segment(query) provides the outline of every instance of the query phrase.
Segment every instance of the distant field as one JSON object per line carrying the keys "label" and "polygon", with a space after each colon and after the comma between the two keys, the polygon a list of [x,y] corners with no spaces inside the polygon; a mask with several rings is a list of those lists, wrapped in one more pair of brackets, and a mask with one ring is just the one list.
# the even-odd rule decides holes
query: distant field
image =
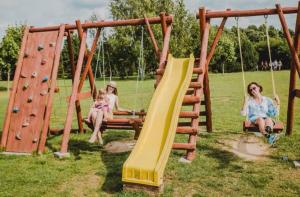
{"label": "distant field", "polygon": [[[210,74],[210,82],[213,118],[213,134],[202,132],[199,136],[197,143],[197,158],[190,164],[183,164],[178,162],[179,158],[184,155],[184,151],[172,151],[165,173],[165,196],[300,196],[300,171],[293,167],[292,160],[300,160],[300,100],[296,100],[296,109],[294,133],[291,137],[282,137],[279,141],[276,148],[271,148],[271,156],[265,161],[250,162],[242,160],[230,152],[224,150],[219,142],[226,139],[236,138],[242,134],[242,122],[244,118],[239,115],[243,96],[242,73],[231,73],[229,74]],[[87,141],[91,132],[84,134],[71,134],[70,143],[71,159],[60,160],[53,158],[53,152],[59,149],[62,136],[50,136],[47,143],[47,152],[40,156],[20,157],[0,155],[0,196],[143,196],[147,195],[142,193],[128,193],[122,192],[121,172],[122,165],[130,153],[109,154],[97,145],[90,145]],[[121,107],[136,109],[147,108],[154,90],[153,85],[155,80],[148,80],[140,84],[136,94],[136,80],[117,81]],[[63,127],[67,107],[66,98],[71,92],[71,81],[59,80],[60,92],[55,95],[54,107],[51,119],[51,127]],[[277,92],[281,100],[281,107],[280,120],[286,122],[289,75],[288,71],[275,72]],[[257,81],[263,85],[265,96],[272,96],[270,72],[246,72],[246,82]],[[133,138],[133,131],[117,131],[109,130],[104,135],[104,144],[116,140],[127,140]],[[8,100],[7,92],[5,90],[6,82],[1,81],[0,86],[0,123],[2,128],[5,111]],[[83,114],[87,115],[92,100],[88,99],[81,102]],[[176,136],[176,141],[187,141],[186,136]],[[76,114],[73,118],[73,127],[76,128]],[[103,86],[103,81],[97,81],[97,87]],[[282,157],[288,157],[288,161],[283,160]],[[84,89],[88,91],[86,82]]]}

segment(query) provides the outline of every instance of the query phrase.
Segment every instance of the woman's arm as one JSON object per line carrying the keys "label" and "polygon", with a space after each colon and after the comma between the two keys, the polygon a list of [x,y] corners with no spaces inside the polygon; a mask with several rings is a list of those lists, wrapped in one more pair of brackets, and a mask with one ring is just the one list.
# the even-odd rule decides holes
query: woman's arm
{"label": "woman's arm", "polygon": [[241,112],[240,112],[242,116],[246,116],[247,114],[248,101],[248,97],[244,97],[243,108],[242,106]]}
{"label": "woman's arm", "polygon": [[132,110],[131,110],[123,108],[120,107],[119,104],[118,96],[116,96],[115,105],[116,110],[119,111],[132,112],[134,111]]}

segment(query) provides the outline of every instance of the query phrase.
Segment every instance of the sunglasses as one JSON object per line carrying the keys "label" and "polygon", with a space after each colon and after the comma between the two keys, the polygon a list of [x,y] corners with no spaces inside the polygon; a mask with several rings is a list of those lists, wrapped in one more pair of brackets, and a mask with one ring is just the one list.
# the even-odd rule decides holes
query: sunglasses
{"label": "sunglasses", "polygon": [[251,90],[250,91],[256,90],[258,88],[254,87],[249,89]]}

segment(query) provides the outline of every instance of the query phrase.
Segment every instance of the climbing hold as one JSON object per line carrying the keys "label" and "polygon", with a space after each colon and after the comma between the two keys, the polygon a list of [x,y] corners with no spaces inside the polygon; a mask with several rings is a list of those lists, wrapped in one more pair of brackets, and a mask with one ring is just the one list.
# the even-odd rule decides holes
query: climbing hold
{"label": "climbing hold", "polygon": [[19,132],[17,132],[15,136],[17,138],[15,139],[21,140],[22,138],[21,137],[21,133]]}
{"label": "climbing hold", "polygon": [[18,107],[15,106],[13,109],[13,113],[16,113],[20,111]]}
{"label": "climbing hold", "polygon": [[54,90],[55,93],[58,93],[60,91],[59,87],[56,87]]}
{"label": "climbing hold", "polygon": [[41,44],[39,44],[38,47],[38,51],[40,51],[44,49],[44,46]]}
{"label": "climbing hold", "polygon": [[51,42],[49,45],[50,47],[54,47],[55,46],[55,42]]}
{"label": "climbing hold", "polygon": [[23,86],[23,90],[26,90],[29,86],[29,82],[27,81],[26,81]]}
{"label": "climbing hold", "polygon": [[48,75],[47,77],[46,75],[42,80],[42,82],[47,82],[49,79]]}
{"label": "climbing hold", "polygon": [[43,96],[47,94],[49,92],[47,90],[43,90],[40,94]]}
{"label": "climbing hold", "polygon": [[42,59],[41,64],[41,65],[45,65],[47,62],[47,60],[46,59]]}
{"label": "climbing hold", "polygon": [[26,120],[22,125],[22,127],[26,127],[29,126],[29,122]]}
{"label": "climbing hold", "polygon": [[37,137],[36,139],[35,137],[32,142],[35,143],[39,142],[38,141]]}
{"label": "climbing hold", "polygon": [[33,72],[32,75],[33,78],[37,77],[37,72]]}
{"label": "climbing hold", "polygon": [[29,54],[25,52],[24,54],[24,58],[30,57],[29,56]]}
{"label": "climbing hold", "polygon": [[33,98],[32,94],[30,97],[29,95],[27,102],[30,103],[32,102]]}

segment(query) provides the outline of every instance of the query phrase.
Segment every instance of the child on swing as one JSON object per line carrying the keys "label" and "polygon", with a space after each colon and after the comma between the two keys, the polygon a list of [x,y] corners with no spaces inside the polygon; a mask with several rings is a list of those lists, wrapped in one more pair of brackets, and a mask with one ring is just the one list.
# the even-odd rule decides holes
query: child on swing
{"label": "child on swing", "polygon": [[100,110],[102,110],[103,114],[103,121],[107,121],[108,114],[109,110],[109,99],[106,94],[106,90],[105,92],[104,89],[100,89],[98,92],[96,99],[92,105],[89,112],[87,119],[87,120],[90,124],[92,121],[92,117],[93,113],[97,113]]}

